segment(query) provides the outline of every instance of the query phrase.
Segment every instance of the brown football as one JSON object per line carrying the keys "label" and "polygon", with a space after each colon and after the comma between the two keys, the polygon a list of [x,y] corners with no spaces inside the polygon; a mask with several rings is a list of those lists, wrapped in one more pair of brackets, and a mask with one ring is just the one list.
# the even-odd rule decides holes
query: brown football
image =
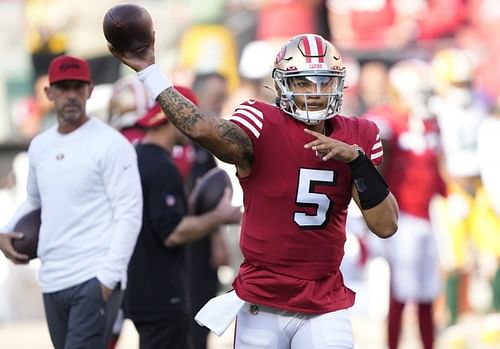
{"label": "brown football", "polygon": [[134,4],[120,4],[109,9],[105,15],[103,21],[103,30],[106,40],[117,50],[121,52],[134,52],[142,50],[152,42],[154,36],[153,31],[153,24],[151,16],[145,8]]}
{"label": "brown football", "polygon": [[13,239],[12,242],[14,248],[17,252],[28,255],[31,260],[37,257],[37,249],[38,245],[39,231],[41,224],[41,209],[37,209],[28,213],[19,219],[14,227],[14,231],[23,233],[24,235],[23,239]]}
{"label": "brown football", "polygon": [[205,213],[214,209],[222,198],[226,187],[232,188],[231,180],[225,170],[216,167],[204,174],[197,182],[190,196],[190,200],[191,210],[193,214],[198,215]]}

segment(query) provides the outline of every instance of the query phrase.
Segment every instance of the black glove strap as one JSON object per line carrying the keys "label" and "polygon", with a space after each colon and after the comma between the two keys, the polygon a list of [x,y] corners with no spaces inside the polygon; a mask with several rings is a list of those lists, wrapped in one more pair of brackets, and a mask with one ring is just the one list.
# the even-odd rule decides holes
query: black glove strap
{"label": "black glove strap", "polygon": [[372,208],[376,206],[384,200],[389,194],[388,186],[378,171],[365,154],[359,151],[359,156],[354,160],[348,163],[349,167],[351,168],[353,181],[358,192],[361,206],[364,210]]}

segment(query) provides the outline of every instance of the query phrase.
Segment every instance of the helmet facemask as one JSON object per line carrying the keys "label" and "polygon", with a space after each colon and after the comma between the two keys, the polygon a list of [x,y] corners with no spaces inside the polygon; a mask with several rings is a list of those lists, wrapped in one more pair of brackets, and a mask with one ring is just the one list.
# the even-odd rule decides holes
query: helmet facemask
{"label": "helmet facemask", "polygon": [[338,114],[342,104],[345,75],[345,68],[337,51],[329,42],[317,35],[306,34],[297,36],[284,46],[276,58],[275,67],[272,75],[278,95],[277,104],[282,111],[302,122],[309,125],[315,125]]}
{"label": "helmet facemask", "polygon": [[285,72],[275,69],[273,73],[273,78],[278,90],[278,105],[284,112],[301,121],[309,125],[315,125],[322,121],[330,118],[338,114],[341,109],[344,85],[344,80],[345,72],[332,73],[331,71],[315,71]]}

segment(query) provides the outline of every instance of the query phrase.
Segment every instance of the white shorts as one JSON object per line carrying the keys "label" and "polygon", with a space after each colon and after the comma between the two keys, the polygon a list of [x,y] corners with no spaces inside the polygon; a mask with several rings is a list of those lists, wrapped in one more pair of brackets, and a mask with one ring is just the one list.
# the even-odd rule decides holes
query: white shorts
{"label": "white shorts", "polygon": [[391,291],[396,300],[404,302],[411,301],[429,302],[433,300],[438,296],[441,289],[441,282],[439,274],[439,261],[438,257],[436,237],[433,231],[429,220],[417,217],[409,214],[401,213],[399,219],[398,228],[398,232],[390,238],[384,241],[386,245],[386,249],[385,253],[390,267],[391,277]]}
{"label": "white shorts", "polygon": [[308,315],[283,311],[272,308],[245,303],[236,317],[235,349],[325,349],[329,348],[340,349],[354,349],[354,341],[349,311],[345,309],[320,315]]}

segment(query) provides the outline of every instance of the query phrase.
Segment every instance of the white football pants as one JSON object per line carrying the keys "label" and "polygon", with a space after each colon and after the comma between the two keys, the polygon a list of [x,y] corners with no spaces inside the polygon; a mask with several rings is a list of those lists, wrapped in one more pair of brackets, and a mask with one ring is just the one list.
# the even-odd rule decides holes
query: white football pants
{"label": "white football pants", "polygon": [[308,315],[283,311],[272,308],[245,303],[236,317],[235,349],[325,349],[329,348],[338,349],[350,349],[354,348],[353,334],[349,311],[345,309],[320,315]]}
{"label": "white football pants", "polygon": [[441,281],[439,273],[439,263],[436,237],[429,220],[417,217],[409,214],[401,213],[399,219],[398,228],[398,232],[388,239],[383,242],[386,243],[386,256],[390,266],[391,278],[391,289],[396,300],[403,302],[411,301],[422,302],[429,302],[434,300],[438,296],[441,289]]}

